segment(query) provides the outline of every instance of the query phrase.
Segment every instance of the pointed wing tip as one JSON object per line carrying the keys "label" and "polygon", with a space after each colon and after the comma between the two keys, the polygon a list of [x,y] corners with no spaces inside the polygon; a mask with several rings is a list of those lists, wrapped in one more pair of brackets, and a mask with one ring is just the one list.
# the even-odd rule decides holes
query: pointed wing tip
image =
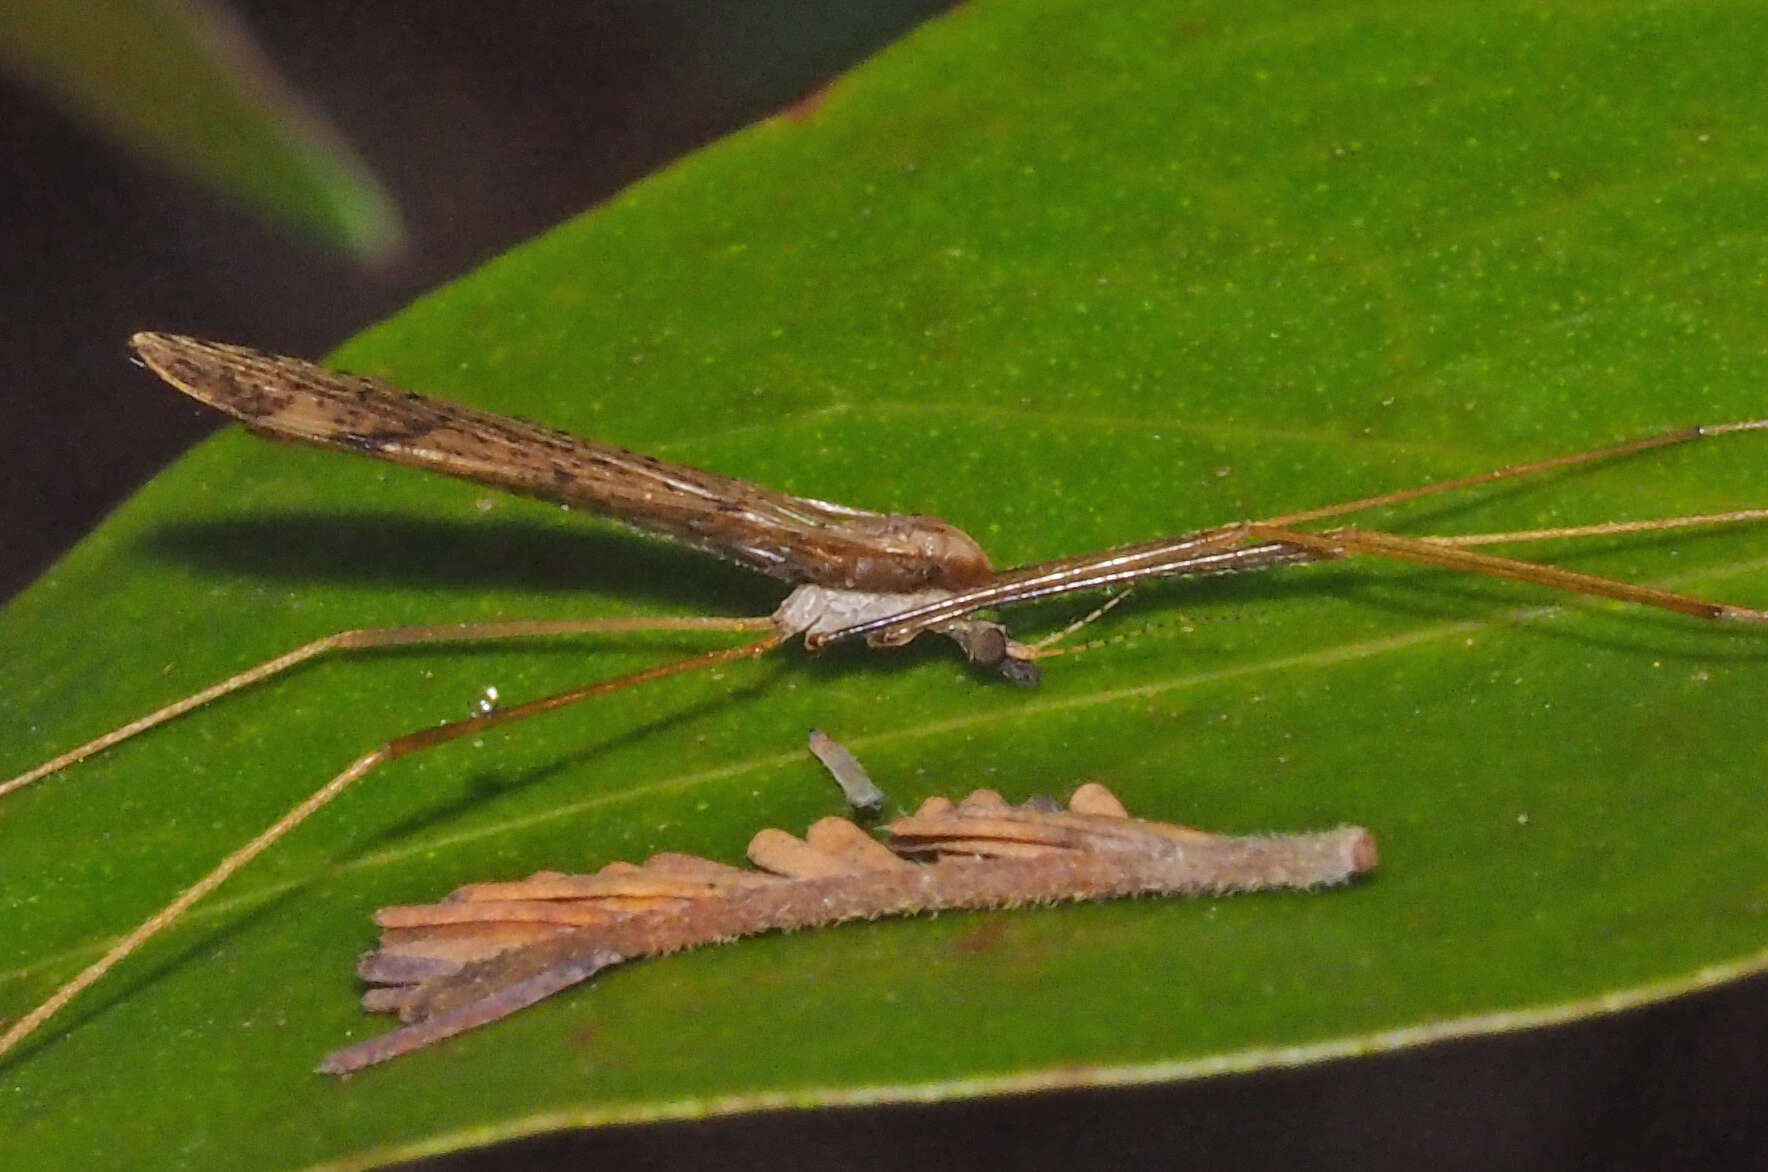
{"label": "pointed wing tip", "polygon": [[137,331],[129,337],[129,348],[141,359],[156,367],[176,356],[179,351],[191,348],[198,340],[180,335],[156,331]]}

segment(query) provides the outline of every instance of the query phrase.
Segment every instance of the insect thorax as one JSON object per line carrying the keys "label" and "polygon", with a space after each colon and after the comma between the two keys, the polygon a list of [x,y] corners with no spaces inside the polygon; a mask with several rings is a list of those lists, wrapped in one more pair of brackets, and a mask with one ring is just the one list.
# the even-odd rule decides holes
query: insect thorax
{"label": "insect thorax", "polygon": [[[954,591],[935,589],[898,593],[851,590],[809,584],[797,586],[771,616],[782,639],[801,634],[813,650],[837,632],[951,598]],[[1035,686],[1039,673],[1023,648],[1009,637],[1004,626],[991,621],[964,617],[930,628],[958,643],[972,663],[997,670],[1010,681],[1021,686]],[[881,638],[882,632],[866,637],[871,646],[885,646],[908,640]]]}

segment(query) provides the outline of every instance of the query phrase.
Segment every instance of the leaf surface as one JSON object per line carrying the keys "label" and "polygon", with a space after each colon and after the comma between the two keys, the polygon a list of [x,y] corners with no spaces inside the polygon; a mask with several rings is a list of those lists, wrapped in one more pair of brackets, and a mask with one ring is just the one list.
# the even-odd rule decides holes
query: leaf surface
{"label": "leaf surface", "polygon": [[[1764,634],[1415,568],[1351,563],[1148,588],[1076,638],[1102,645],[1050,663],[1035,693],[978,679],[943,647],[780,657],[651,688],[393,764],[326,811],[55,1021],[1,1070],[0,1127],[34,1166],[363,1164],[567,1125],[1181,1077],[1338,1056],[1589,1013],[1759,969],[1768,935],[1768,827],[1759,815]],[[1244,7],[978,2],[928,26],[837,84],[808,116],[756,125],[415,305],[335,356],[342,367],[831,501],[939,515],[969,530],[1005,565],[1294,509],[1767,409],[1768,97],[1758,83],[1768,24],[1756,6]],[[758,826],[801,827],[840,804],[802,740],[813,725],[846,743],[899,805],[989,784],[1013,800],[1101,778],[1134,810],[1227,833],[1367,824],[1383,843],[1375,879],[1339,893],[1087,906],[858,925],[635,964],[504,1023],[340,1084],[308,1073],[319,1055],[367,1032],[350,969],[378,905],[428,901],[460,883],[679,850],[734,862]],[[175,465],[0,616],[4,764],[20,768],[256,660],[342,627],[594,614],[765,613],[776,585],[549,508],[407,471],[226,433]],[[465,714],[488,685],[513,702],[673,657],[683,641],[661,636],[386,654],[315,665],[88,762],[0,808],[7,1007],[21,1010],[360,752],[391,735]],[[1768,505],[1760,436],[1740,435],[1582,475],[1470,494],[1370,519],[1409,532],[1476,532]],[[1530,550],[1581,569],[1768,605],[1768,534],[1734,530]],[[1083,601],[1014,611],[1022,634],[1053,630],[1088,608]]]}

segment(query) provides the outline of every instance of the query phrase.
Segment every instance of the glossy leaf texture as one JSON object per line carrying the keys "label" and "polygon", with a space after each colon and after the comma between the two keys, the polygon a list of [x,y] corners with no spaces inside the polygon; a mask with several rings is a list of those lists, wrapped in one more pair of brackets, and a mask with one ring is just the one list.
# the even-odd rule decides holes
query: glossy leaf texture
{"label": "glossy leaf texture", "polygon": [[[395,764],[364,783],[49,1026],[0,1070],[0,1127],[34,1165],[359,1165],[571,1125],[1179,1078],[1324,1059],[1597,1012],[1760,969],[1768,936],[1768,828],[1759,809],[1768,634],[1409,567],[1348,563],[1146,589],[1076,638],[1099,646],[1049,663],[1035,693],[981,679],[940,646],[778,658],[657,686]],[[413,306],[334,356],[342,367],[831,501],[940,515],[974,533],[1002,565],[1329,502],[1686,425],[1768,415],[1768,95],[1758,83],[1768,21],[1755,5],[1489,6],[992,3],[935,21],[833,86],[818,104],[736,135]],[[1070,907],[849,926],[635,964],[489,1029],[341,1083],[309,1073],[318,1056],[369,1031],[350,971],[377,905],[431,900],[460,883],[681,851],[733,861],[761,825],[798,831],[841,801],[802,743],[812,726],[850,746],[899,806],[988,784],[1014,800],[1100,778],[1137,811],[1226,833],[1367,824],[1383,844],[1375,878],[1336,893]],[[21,767],[246,664],[341,627],[593,614],[766,612],[777,585],[549,508],[407,471],[228,434],[192,452],[0,616],[5,765]],[[680,636],[383,654],[313,666],[80,766],[0,807],[6,1007],[19,1011],[358,753],[390,735],[465,714],[489,685],[514,701],[679,655]],[[1583,474],[1471,493],[1368,519],[1407,532],[1476,532],[1768,505],[1768,438],[1745,433]],[[1747,530],[1571,543],[1526,551],[1587,570],[1768,606],[1768,533]],[[1052,630],[1087,610],[1086,600],[1014,612],[1021,634]]]}

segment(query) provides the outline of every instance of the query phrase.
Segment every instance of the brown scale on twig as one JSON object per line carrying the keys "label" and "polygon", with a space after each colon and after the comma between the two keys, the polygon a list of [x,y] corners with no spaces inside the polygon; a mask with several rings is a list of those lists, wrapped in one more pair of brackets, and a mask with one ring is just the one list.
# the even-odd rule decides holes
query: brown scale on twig
{"label": "brown scale on twig", "polygon": [[800,839],[776,828],[758,832],[747,850],[755,871],[683,854],[657,854],[641,865],[617,862],[590,876],[540,872],[522,881],[463,886],[438,904],[387,908],[377,913],[381,947],[363,957],[357,973],[374,987],[362,998],[365,1010],[398,1014],[404,1027],[337,1052],[318,1067],[323,1073],[348,1074],[500,1018],[616,964],[755,934],[933,911],[992,909],[1153,894],[1205,895],[1339,885],[1375,867],[1377,847],[1368,830],[1349,826],[1314,834],[1234,837],[1132,818],[1107,788],[1091,782],[1078,789],[1065,809],[1043,800],[1013,807],[991,790],[979,790],[959,802],[930,798],[915,813],[884,826],[884,842],[842,818],[821,819]]}

